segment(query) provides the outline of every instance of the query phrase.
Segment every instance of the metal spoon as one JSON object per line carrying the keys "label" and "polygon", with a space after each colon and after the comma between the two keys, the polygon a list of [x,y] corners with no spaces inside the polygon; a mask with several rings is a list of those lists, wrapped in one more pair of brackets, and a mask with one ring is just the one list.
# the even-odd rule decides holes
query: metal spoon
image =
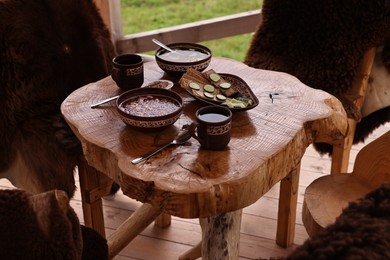
{"label": "metal spoon", "polygon": [[179,52],[177,52],[177,51],[170,48],[161,42],[156,39],[152,39],[152,41],[161,47],[170,52],[180,56],[187,57],[187,55],[183,53]]}
{"label": "metal spoon", "polygon": [[112,97],[101,101],[97,103],[91,105],[91,106],[89,107],[94,108],[103,104],[109,102],[118,98],[120,96],[118,95],[113,97]]}
{"label": "metal spoon", "polygon": [[176,52],[161,42],[156,39],[153,38],[152,41],[159,46],[167,50],[167,51],[175,53]]}
{"label": "metal spoon", "polygon": [[191,137],[190,133],[188,129],[188,125],[184,125],[186,126],[183,126],[184,131],[179,132],[179,134],[170,142],[155,150],[145,154],[145,155],[142,156],[131,161],[133,164],[137,164],[147,159],[156,154],[162,150],[172,145],[178,145],[183,144],[191,138]]}
{"label": "metal spoon", "polygon": [[[148,84],[142,86],[142,88],[163,88],[168,89],[172,88],[174,84],[172,81],[160,79],[161,80],[156,80],[148,83]],[[117,96],[112,97],[98,102],[91,105],[90,106],[91,108],[95,108],[101,105],[109,102],[118,98],[121,95],[117,95]]]}

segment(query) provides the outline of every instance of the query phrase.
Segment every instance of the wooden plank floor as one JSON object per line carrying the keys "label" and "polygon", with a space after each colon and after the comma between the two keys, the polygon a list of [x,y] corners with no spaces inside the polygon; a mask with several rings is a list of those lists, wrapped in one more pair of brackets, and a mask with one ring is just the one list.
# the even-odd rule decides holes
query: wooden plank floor
{"label": "wooden plank floor", "polygon": [[[310,145],[302,161],[296,223],[295,246],[286,249],[280,247],[275,244],[276,225],[279,185],[275,185],[272,189],[254,204],[244,209],[241,228],[240,259],[260,259],[287,255],[297,245],[301,244],[308,236],[302,223],[301,214],[304,189],[315,179],[330,172],[330,161],[327,156],[321,157]],[[114,260],[140,259],[149,260],[159,259],[163,260],[178,259],[178,256],[198,243],[201,237],[201,230],[197,219],[182,219],[173,217],[171,226],[163,229],[150,225],[125,248]],[[106,230],[108,236],[141,204],[119,193],[115,196],[104,200],[104,210]],[[80,193],[78,191],[71,201],[71,205],[77,213],[81,222],[83,222]],[[390,130],[390,124],[386,124],[378,129],[366,140],[366,144]],[[348,171],[352,171],[353,163],[358,152],[365,144],[360,144],[353,147]],[[0,179],[0,190],[13,187],[6,179]]]}

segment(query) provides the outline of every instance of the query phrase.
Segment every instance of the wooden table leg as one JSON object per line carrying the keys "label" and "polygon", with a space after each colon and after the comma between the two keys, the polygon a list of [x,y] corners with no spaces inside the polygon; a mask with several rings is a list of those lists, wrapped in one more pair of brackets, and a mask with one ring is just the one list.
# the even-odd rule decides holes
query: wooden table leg
{"label": "wooden table leg", "polygon": [[103,213],[102,202],[101,198],[109,193],[111,188],[112,182],[108,177],[99,172],[95,169],[87,164],[85,160],[78,166],[79,177],[80,181],[80,191],[82,199],[82,204],[84,219],[85,226],[92,228],[104,237],[105,237],[104,219]]}
{"label": "wooden table leg", "polygon": [[170,214],[162,213],[161,215],[157,217],[155,221],[155,225],[160,228],[165,228],[169,226],[170,226],[171,222],[171,216]]}
{"label": "wooden table leg", "polygon": [[300,163],[295,170],[291,171],[289,175],[282,180],[281,179],[280,188],[279,205],[277,226],[276,243],[283,247],[288,247],[292,245],[294,240],[297,200],[300,169]]}
{"label": "wooden table leg", "polygon": [[122,223],[114,233],[110,235],[108,239],[109,257],[111,259],[116,255],[126,246],[139,234],[151,223],[161,214],[162,210],[160,207],[155,207],[149,204],[145,203],[132,214],[126,221]]}
{"label": "wooden table leg", "polygon": [[202,259],[226,259],[233,260],[238,259],[239,253],[240,229],[241,225],[242,209],[235,211],[231,212],[217,215],[212,217],[204,218],[200,219],[200,223],[202,228],[202,244],[201,249],[202,255]]}

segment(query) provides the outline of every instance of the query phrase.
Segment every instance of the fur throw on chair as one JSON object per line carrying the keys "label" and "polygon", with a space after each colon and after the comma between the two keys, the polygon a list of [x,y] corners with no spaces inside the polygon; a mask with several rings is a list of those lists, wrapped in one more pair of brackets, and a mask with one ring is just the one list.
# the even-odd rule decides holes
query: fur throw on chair
{"label": "fur throw on chair", "polygon": [[[382,54],[383,63],[390,73],[390,0],[367,1],[363,0],[322,0],[314,1],[264,0],[262,11],[262,22],[253,38],[245,59],[245,63],[253,67],[286,72],[295,76],[308,86],[326,91],[338,98],[343,104],[348,116],[357,120],[361,119],[360,110],[351,102],[346,93],[351,89],[353,81],[357,73],[359,64],[368,50],[374,47],[384,46]],[[362,141],[377,127],[390,120],[390,107],[378,111],[367,121],[357,125],[354,143]],[[324,147],[323,152],[330,152],[328,147]]]}
{"label": "fur throw on chair", "polygon": [[54,189],[65,190],[69,197],[73,196],[75,188],[73,171],[81,156],[81,145],[64,120],[60,111],[61,102],[74,90],[88,83],[96,81],[108,75],[111,68],[111,60],[114,55],[114,49],[108,32],[92,0],[0,0],[0,177],[6,177],[17,187],[27,190],[35,194]]}
{"label": "fur throw on chair", "polygon": [[85,226],[81,225],[81,231],[82,233],[83,243],[82,260],[108,260],[109,258],[108,253],[109,255],[107,240],[94,230]]}
{"label": "fur throw on chair", "polygon": [[108,250],[107,241],[95,231],[80,225],[79,221],[75,212],[69,205],[69,201],[65,192],[57,190],[50,191],[35,195],[22,190],[0,190],[0,259],[49,260],[66,260],[85,259],[104,260],[108,259]]}
{"label": "fur throw on chair", "polygon": [[43,194],[33,195],[21,190],[2,190],[0,193],[0,259],[80,259],[82,252],[82,240],[80,226],[77,216],[71,208],[62,207],[56,198],[56,194],[52,191]]}
{"label": "fur throw on chair", "polygon": [[351,203],[345,208],[340,216],[336,219],[335,223],[327,227],[321,232],[309,239],[301,246],[294,250],[286,259],[297,259],[301,260],[310,259],[327,259],[331,260],[344,259],[366,259],[375,260],[390,259],[390,183],[384,184],[368,194],[363,198]]}

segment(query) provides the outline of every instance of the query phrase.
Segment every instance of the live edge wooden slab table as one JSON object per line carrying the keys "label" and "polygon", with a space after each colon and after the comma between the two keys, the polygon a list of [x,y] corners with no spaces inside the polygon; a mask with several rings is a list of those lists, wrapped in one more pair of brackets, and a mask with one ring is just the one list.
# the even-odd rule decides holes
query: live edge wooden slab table
{"label": "live edge wooden slab table", "polygon": [[[125,195],[144,203],[108,239],[110,257],[114,256],[162,213],[185,218],[199,218],[202,228],[202,259],[237,259],[242,209],[256,201],[274,185],[281,181],[277,232],[276,240],[279,245],[288,246],[293,242],[300,161],[308,145],[314,142],[324,142],[331,143],[342,138],[347,133],[347,118],[340,102],[328,93],[310,88],[288,74],[251,68],[242,63],[230,59],[213,57],[208,69],[213,69],[217,72],[234,74],[240,77],[248,84],[259,100],[259,105],[251,110],[233,113],[231,142],[224,151],[210,151],[202,149],[196,139],[191,139],[186,145],[172,146],[140,164],[134,165],[130,161],[168,142],[174,137],[184,124],[188,124],[195,120],[195,111],[205,104],[194,99],[177,84],[178,78],[171,77],[163,72],[154,61],[145,63],[145,83],[159,79],[168,79],[174,81],[175,85],[172,90],[181,94],[185,103],[183,114],[175,124],[162,131],[154,133],[145,133],[128,128],[118,116],[113,102],[91,110],[90,105],[121,93],[110,76],[74,91],[63,103],[61,109],[66,120],[81,142],[87,164],[79,169],[84,218],[86,225],[92,227],[104,235],[104,226],[101,197],[107,194],[111,183],[108,178],[118,183]],[[280,93],[274,99],[269,98],[271,93]]]}

